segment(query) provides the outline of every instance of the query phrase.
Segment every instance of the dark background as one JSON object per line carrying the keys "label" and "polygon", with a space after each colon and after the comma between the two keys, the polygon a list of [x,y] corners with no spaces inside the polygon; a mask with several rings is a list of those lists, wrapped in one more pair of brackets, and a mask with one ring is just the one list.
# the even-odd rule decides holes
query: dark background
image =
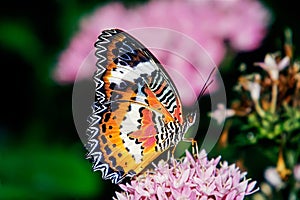
{"label": "dark background", "polygon": [[[71,199],[92,198],[111,199],[116,187],[108,181],[102,181],[100,174],[91,172],[91,163],[84,159],[85,151],[76,132],[72,115],[72,84],[60,85],[52,79],[51,74],[55,66],[59,55],[67,45],[70,39],[78,27],[78,21],[85,13],[89,13],[92,9],[110,1],[87,1],[79,0],[61,1],[57,0],[39,2],[10,0],[0,7],[0,56],[1,60],[0,89],[1,94],[0,115],[0,199],[8,197],[22,198],[64,198]],[[282,47],[283,31],[287,26],[293,30],[295,48],[299,44],[300,36],[299,20],[300,22],[299,8],[295,1],[277,0],[266,0],[262,1],[273,13],[273,22],[261,47],[254,51],[236,55],[234,62],[234,66],[222,72],[227,90],[228,99],[231,95],[230,91],[238,75],[238,67],[241,62],[249,62],[258,61],[264,58],[265,53],[276,51]],[[145,2],[136,0],[132,1],[122,1],[129,6]]]}

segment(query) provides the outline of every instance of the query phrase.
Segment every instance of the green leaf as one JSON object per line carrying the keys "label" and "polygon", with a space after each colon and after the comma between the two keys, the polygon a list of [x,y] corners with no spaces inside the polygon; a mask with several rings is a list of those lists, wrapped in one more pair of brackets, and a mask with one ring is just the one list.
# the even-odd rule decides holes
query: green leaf
{"label": "green leaf", "polygon": [[8,199],[21,196],[26,199],[39,196],[52,198],[73,197],[91,197],[101,192],[101,180],[97,174],[92,172],[90,163],[85,159],[81,148],[77,147],[68,147],[56,146],[52,147],[40,146],[39,147],[35,146],[26,145],[19,148],[10,148],[9,152],[5,149],[1,151],[0,166],[0,199]]}
{"label": "green leaf", "polygon": [[30,26],[24,22],[12,21],[1,21],[0,24],[0,42],[3,47],[9,49],[14,52],[18,53],[20,55],[26,60],[29,62],[35,62],[35,60],[37,60],[39,54],[40,54],[42,46],[40,42]]}

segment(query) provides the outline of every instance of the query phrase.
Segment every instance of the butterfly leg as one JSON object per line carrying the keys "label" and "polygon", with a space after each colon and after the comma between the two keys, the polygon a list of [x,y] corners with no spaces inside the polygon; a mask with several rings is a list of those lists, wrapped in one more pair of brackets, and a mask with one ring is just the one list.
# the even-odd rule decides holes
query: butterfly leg
{"label": "butterfly leg", "polygon": [[192,145],[192,153],[195,158],[198,156],[196,155],[199,155],[198,143],[197,142],[194,138],[184,138],[183,141],[188,142],[190,142]]}
{"label": "butterfly leg", "polygon": [[174,167],[175,170],[176,166],[175,155],[174,157],[175,153],[176,146],[175,145],[172,149],[171,154],[172,156],[171,161],[172,159],[172,163]]}
{"label": "butterfly leg", "polygon": [[199,156],[199,151],[198,144],[196,140],[192,139],[192,152],[194,157],[197,158],[198,154]]}

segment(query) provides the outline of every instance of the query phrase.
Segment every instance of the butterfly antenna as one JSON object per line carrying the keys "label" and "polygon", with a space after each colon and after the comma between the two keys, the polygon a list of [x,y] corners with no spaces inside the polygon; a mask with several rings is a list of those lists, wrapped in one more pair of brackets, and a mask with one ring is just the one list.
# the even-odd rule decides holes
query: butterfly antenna
{"label": "butterfly antenna", "polygon": [[213,74],[216,69],[216,67],[214,67],[211,71],[207,79],[204,84],[203,88],[202,88],[198,97],[198,101],[199,100],[201,96],[202,97],[205,92],[208,88],[213,82],[215,80],[211,79]]}

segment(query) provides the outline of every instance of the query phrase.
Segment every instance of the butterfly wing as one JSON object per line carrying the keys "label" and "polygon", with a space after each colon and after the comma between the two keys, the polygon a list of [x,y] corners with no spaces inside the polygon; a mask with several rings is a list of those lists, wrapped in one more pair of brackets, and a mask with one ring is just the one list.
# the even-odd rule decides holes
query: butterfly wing
{"label": "butterfly wing", "polygon": [[103,31],[95,45],[98,59],[97,64],[97,70],[94,77],[96,84],[96,95],[93,109],[93,113],[90,118],[90,125],[87,131],[89,138],[86,146],[89,152],[88,157],[93,159],[93,166],[94,170],[101,170],[103,179],[111,179],[113,183],[118,183],[126,176],[132,176],[140,172],[158,156],[172,145],[172,141],[178,136],[178,126],[183,124],[181,103],[176,89],[173,83],[158,61],[147,48],[127,33],[117,29]]}

